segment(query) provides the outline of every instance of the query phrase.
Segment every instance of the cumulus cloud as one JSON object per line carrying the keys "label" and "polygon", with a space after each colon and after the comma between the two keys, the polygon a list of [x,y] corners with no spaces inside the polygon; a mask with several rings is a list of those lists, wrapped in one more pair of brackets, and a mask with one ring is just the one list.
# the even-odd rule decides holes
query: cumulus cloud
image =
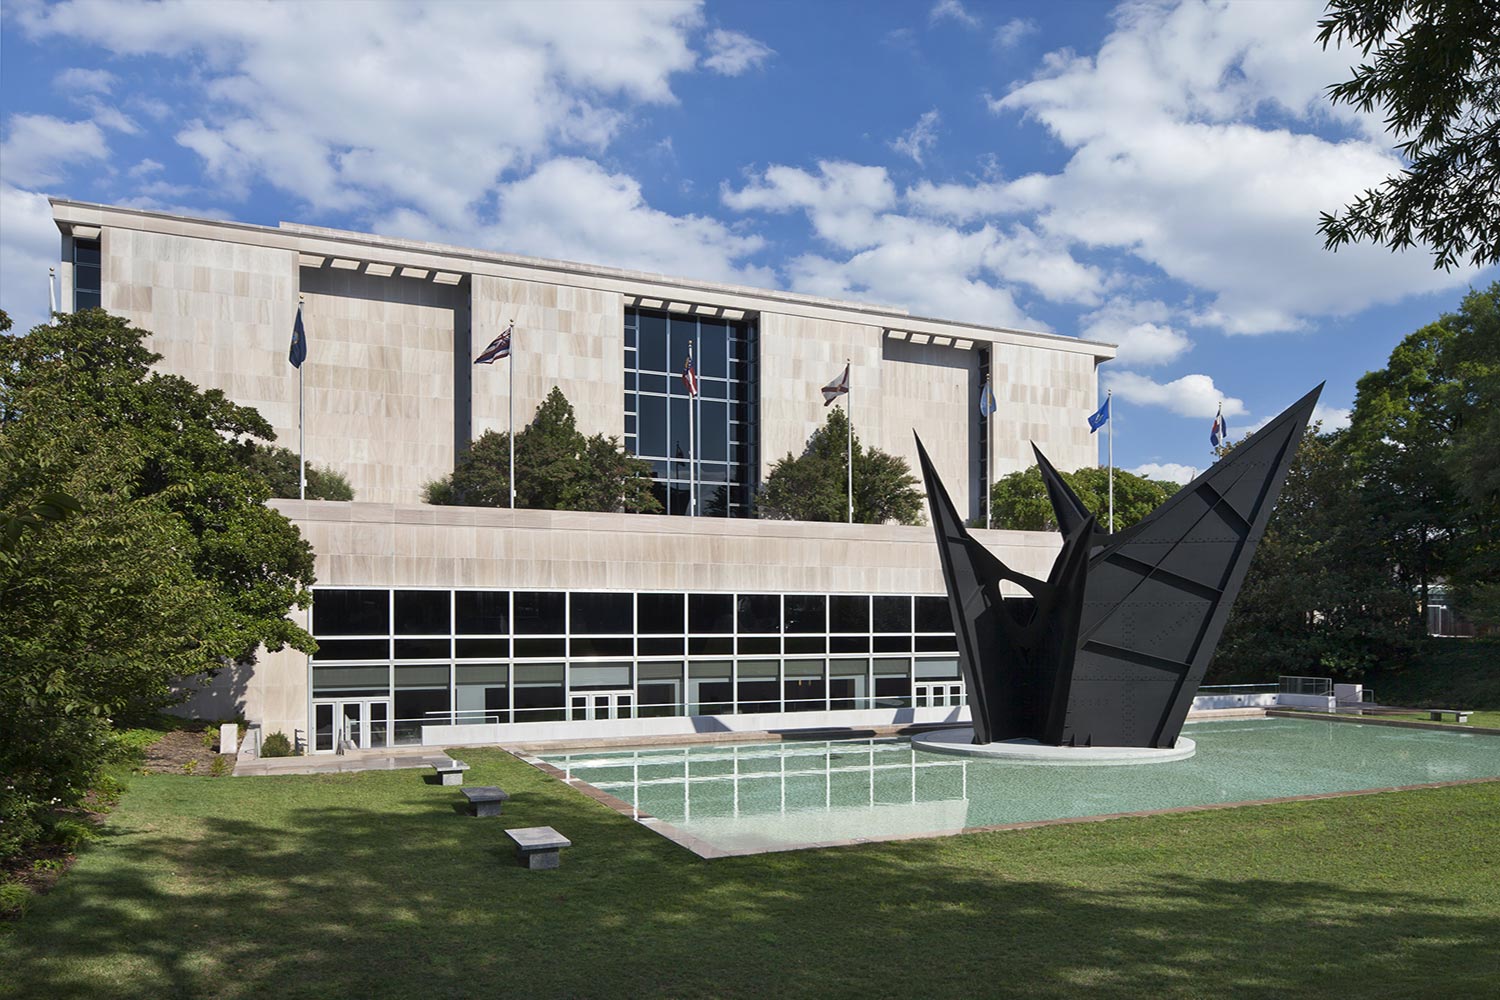
{"label": "cumulus cloud", "polygon": [[1118,345],[1117,361],[1122,365],[1147,366],[1161,365],[1175,360],[1192,347],[1192,341],[1186,334],[1168,323],[1173,311],[1160,300],[1138,301],[1116,298],[1109,301],[1103,308],[1083,316],[1080,322],[1080,335],[1087,339],[1098,340]]}
{"label": "cumulus cloud", "polygon": [[738,76],[761,65],[773,55],[774,51],[759,41],[743,33],[721,29],[715,29],[709,33],[706,39],[709,54],[704,60],[704,66],[714,72],[727,76]]}
{"label": "cumulus cloud", "polygon": [[1162,407],[1182,416],[1211,420],[1221,407],[1226,418],[1241,416],[1248,412],[1242,400],[1224,395],[1210,376],[1203,374],[1190,374],[1165,383],[1159,383],[1144,375],[1128,371],[1105,371],[1104,378],[1105,386],[1121,398],[1135,404]]}
{"label": "cumulus cloud", "polygon": [[923,163],[924,154],[936,145],[937,137],[937,128],[940,122],[940,115],[937,109],[933,109],[920,116],[912,128],[891,142],[891,148],[909,157],[919,165]]}
{"label": "cumulus cloud", "polygon": [[993,37],[993,43],[996,48],[1002,50],[1011,48],[1018,44],[1023,38],[1038,31],[1040,26],[1033,20],[1022,18],[1012,18],[1002,24],[997,28]]}
{"label": "cumulus cloud", "polygon": [[626,175],[609,173],[597,164],[584,158],[557,158],[539,166],[534,173],[499,188],[497,214],[492,222],[458,229],[446,228],[411,210],[398,210],[380,221],[380,231],[412,237],[488,247],[503,251],[706,279],[761,285],[774,284],[774,275],[745,262],[764,245],[759,236],[738,234],[716,220],[699,216],[675,216],[649,206],[637,181]]}
{"label": "cumulus cloud", "polygon": [[0,144],[0,170],[4,180],[15,185],[30,187],[60,184],[70,165],[106,159],[109,147],[100,128],[91,121],[66,121],[49,115],[15,114],[8,120],[6,138]]}
{"label": "cumulus cloud", "polygon": [[74,93],[89,93],[106,94],[110,93],[117,81],[117,77],[107,70],[90,68],[74,67],[59,72],[54,78],[54,85],[61,90]]}
{"label": "cumulus cloud", "polygon": [[24,332],[46,320],[48,309],[47,269],[57,265],[60,255],[60,238],[45,195],[22,190],[9,183],[0,182],[0,250],[0,307],[10,315],[16,332]]}
{"label": "cumulus cloud", "polygon": [[176,140],[199,155],[209,176],[232,194],[256,182],[271,183],[322,210],[376,212],[394,203],[431,216],[441,225],[458,226],[501,177],[521,175],[557,152],[599,150],[614,136],[633,107],[675,103],[671,80],[698,62],[689,39],[701,27],[702,11],[692,0],[614,0],[610,3],[415,5],[384,2],[303,4],[166,2],[99,4],[67,1],[18,9],[15,22],[34,39],[57,38],[98,46],[117,56],[162,56],[183,61],[200,84],[200,119],[179,124]]}
{"label": "cumulus cloud", "polygon": [[[1368,244],[1328,254],[1316,232],[1317,212],[1331,210],[1401,167],[1374,117],[1328,108],[1323,88],[1346,73],[1349,53],[1321,52],[1308,36],[1319,10],[1317,3],[1218,4],[1187,2],[1172,6],[1144,4],[1121,8],[1116,27],[1093,58],[1065,51],[1051,54],[1040,73],[989,104],[994,112],[1032,117],[1073,152],[1065,168],[1035,186],[1043,207],[1036,221],[1043,231],[1084,246],[1124,252],[1208,294],[1194,320],[1233,333],[1253,334],[1304,327],[1311,317],[1345,314],[1415,294],[1461,285],[1469,275],[1434,272],[1422,251],[1398,255]],[[1341,142],[1310,135],[1312,126],[1336,121],[1354,132]],[[1256,123],[1264,120],[1290,121],[1301,130]]]}
{"label": "cumulus cloud", "polygon": [[1176,463],[1165,463],[1149,462],[1128,470],[1133,474],[1154,480],[1185,485],[1197,477],[1201,470],[1192,466]]}
{"label": "cumulus cloud", "polygon": [[966,28],[978,28],[981,23],[980,19],[969,12],[959,0],[938,0],[930,10],[929,15],[929,21],[934,24],[944,21],[952,21]]}

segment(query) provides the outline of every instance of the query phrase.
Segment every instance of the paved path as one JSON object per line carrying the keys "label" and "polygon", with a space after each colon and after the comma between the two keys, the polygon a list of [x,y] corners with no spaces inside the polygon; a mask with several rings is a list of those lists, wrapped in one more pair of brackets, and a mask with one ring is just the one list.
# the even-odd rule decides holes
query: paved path
{"label": "paved path", "polygon": [[349,773],[376,770],[388,770],[427,767],[433,759],[448,756],[438,747],[412,747],[350,752],[333,755],[312,755],[275,758],[252,758],[238,762],[233,771],[234,776],[255,776],[285,774]]}

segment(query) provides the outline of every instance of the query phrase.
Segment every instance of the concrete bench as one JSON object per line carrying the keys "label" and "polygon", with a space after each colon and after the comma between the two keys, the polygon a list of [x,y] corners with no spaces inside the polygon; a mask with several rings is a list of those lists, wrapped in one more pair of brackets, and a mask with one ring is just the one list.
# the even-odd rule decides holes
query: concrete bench
{"label": "concrete bench", "polygon": [[476,817],[500,816],[504,802],[510,797],[503,789],[493,786],[475,786],[463,789],[462,793],[468,800]]}
{"label": "concrete bench", "polygon": [[441,785],[448,786],[463,785],[463,772],[470,768],[467,763],[445,758],[438,758],[429,762],[438,775]]}
{"label": "concrete bench", "polygon": [[506,834],[517,846],[518,857],[522,865],[533,870],[558,869],[560,862],[559,849],[572,846],[570,842],[550,826],[505,830]]}
{"label": "concrete bench", "polygon": [[1469,718],[1470,710],[1444,709],[1429,709],[1429,719],[1432,721],[1442,721],[1443,717],[1450,714],[1454,716],[1457,724],[1466,724]]}

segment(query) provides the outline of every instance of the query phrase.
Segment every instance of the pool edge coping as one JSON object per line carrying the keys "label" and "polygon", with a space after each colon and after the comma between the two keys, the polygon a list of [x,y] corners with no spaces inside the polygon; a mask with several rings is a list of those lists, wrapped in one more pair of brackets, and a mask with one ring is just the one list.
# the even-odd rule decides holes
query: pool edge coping
{"label": "pool edge coping", "polygon": [[[1500,775],[1398,786],[1356,789],[1220,803],[1210,803],[1082,816],[1064,817],[881,836],[839,839],[792,845],[737,849],[722,849],[690,833],[592,785],[537,757],[531,749],[517,745],[501,747],[508,753],[615,812],[705,860],[805,850],[814,850],[975,834],[1019,831],[1051,826],[1190,813],[1228,809],[1500,782]],[[1453,726],[1442,726],[1446,731],[1500,735],[1500,730]],[[1381,723],[1376,720],[1328,716],[1329,721]],[[1419,723],[1384,722],[1404,728],[1440,728]],[[1267,717],[1304,718],[1301,714],[1274,717],[1267,711]]]}

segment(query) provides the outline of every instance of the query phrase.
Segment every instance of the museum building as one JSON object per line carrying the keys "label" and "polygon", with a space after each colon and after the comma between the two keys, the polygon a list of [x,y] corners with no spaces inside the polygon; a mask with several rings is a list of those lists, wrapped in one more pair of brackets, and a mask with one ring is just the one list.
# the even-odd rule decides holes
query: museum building
{"label": "museum building", "polygon": [[[920,434],[958,509],[983,522],[983,483],[1032,464],[1032,441],[1062,470],[1096,464],[1098,450],[1084,418],[1097,406],[1097,365],[1114,356],[1114,346],[1069,337],[916,317],[896,308],[285,223],[266,227],[52,199],[61,236],[62,308],[102,307],[149,331],[159,367],[257,409],[294,451],[299,437],[299,374],[287,352],[300,301],[307,345],[302,392],[306,461],[343,473],[355,491],[354,502],[272,500],[317,552],[313,609],[293,614],[319,641],[317,654],[261,651],[255,663],[226,669],[188,704],[206,717],[244,716],[266,733],[283,731],[309,753],[392,746],[863,726],[956,719],[965,711],[954,634],[931,527],[781,521],[753,516],[756,491],[776,460],[801,450],[827,417],[821,388],[849,369],[847,405],[859,440],[917,465],[913,431]],[[555,385],[569,399],[582,433],[610,435],[651,465],[660,516],[425,505],[423,486],[452,472],[455,459],[479,433],[508,430],[511,408],[519,431]],[[1045,577],[1060,543],[1054,534],[978,529],[973,534],[1019,571]],[[473,359],[513,322],[510,357],[489,366]],[[690,399],[681,373],[691,345],[700,394]],[[986,420],[978,404],[988,377],[996,411]]]}

